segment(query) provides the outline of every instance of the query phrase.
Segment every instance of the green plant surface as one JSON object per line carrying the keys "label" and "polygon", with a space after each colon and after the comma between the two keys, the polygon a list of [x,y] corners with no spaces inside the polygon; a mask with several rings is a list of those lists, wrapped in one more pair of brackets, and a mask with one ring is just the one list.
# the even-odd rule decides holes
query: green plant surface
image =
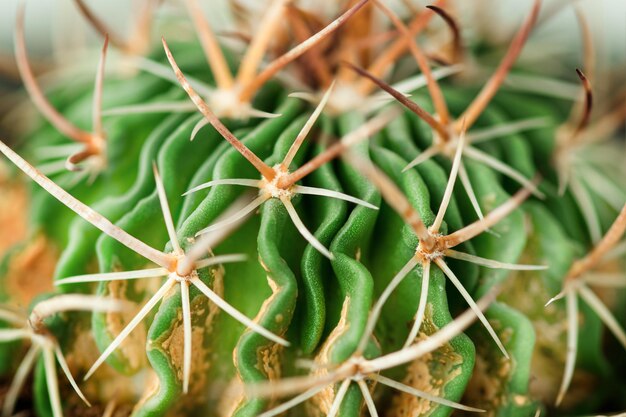
{"label": "green plant surface", "polygon": [[[0,151],[18,166],[7,171],[11,182],[21,169],[39,185],[28,186],[28,235],[0,255],[0,371],[8,393],[17,389],[10,381],[31,385],[32,397],[17,395],[18,409],[46,417],[97,415],[145,417],[191,416],[432,417],[483,415],[502,417],[603,415],[626,406],[623,399],[624,289],[624,231],[626,227],[626,183],[620,154],[624,144],[614,139],[612,94],[596,109],[594,68],[577,70],[586,96],[576,104],[548,92],[516,91],[501,87],[537,19],[541,1],[537,0],[494,71],[488,66],[501,49],[466,35],[452,8],[440,1],[426,11],[404,4],[397,9],[373,0],[339,2],[337,10],[285,0],[270,1],[261,13],[246,2],[227,2],[235,25],[221,32],[204,22],[195,0],[185,1],[188,13],[149,20],[163,32],[162,46],[148,41],[149,52],[134,50],[113,33],[106,38],[117,55],[104,80],[102,107],[106,148],[91,156],[104,158],[106,165],[93,172],[88,158],[73,171],[64,170],[64,148],[81,141],[58,132],[52,123],[37,120],[19,129],[28,133],[12,141],[15,151],[0,142]],[[63,119],[83,129],[93,129],[95,88],[83,73],[44,88],[47,99]],[[51,348],[56,346],[93,407],[83,404]],[[22,366],[30,346],[41,346],[41,354],[28,370]],[[102,36],[107,25],[87,13],[87,18]],[[55,392],[60,393],[62,412],[55,403]],[[535,73],[521,66],[516,74]],[[236,259],[217,263],[223,255]]]}

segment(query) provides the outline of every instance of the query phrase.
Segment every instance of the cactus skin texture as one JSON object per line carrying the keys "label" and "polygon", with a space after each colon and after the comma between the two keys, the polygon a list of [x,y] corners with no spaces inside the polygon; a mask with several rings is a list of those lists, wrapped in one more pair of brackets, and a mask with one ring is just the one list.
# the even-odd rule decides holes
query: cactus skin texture
{"label": "cactus skin texture", "polygon": [[[7,164],[0,173],[0,228],[0,302],[0,370],[3,386],[16,392],[14,410],[3,396],[4,415],[23,410],[42,416],[324,416],[446,416],[477,414],[504,417],[551,415],[594,415],[624,410],[626,323],[625,263],[626,187],[622,144],[612,136],[625,115],[623,106],[593,106],[589,61],[578,72],[585,98],[574,104],[552,91],[535,92],[501,86],[536,23],[541,1],[536,2],[509,46],[495,71],[480,67],[482,48],[464,47],[452,2],[438,1],[429,10],[406,5],[403,15],[389,10],[383,0],[361,0],[303,6],[287,0],[268,1],[261,11],[246,2],[233,2],[245,45],[243,56],[230,42],[220,46],[194,0],[184,1],[200,40],[172,40],[164,28],[163,50],[146,38],[157,2],[145,0],[134,41],[107,35],[97,78],[101,80],[109,41],[132,70],[111,69],[93,95],[91,82],[65,80],[41,93],[29,85],[23,38],[23,5],[18,13],[17,57],[26,86],[44,116],[12,150],[2,143],[1,151],[26,172],[30,162],[44,173],[25,172],[40,185],[31,186]],[[45,349],[56,344],[91,407],[83,403]],[[98,31],[107,32],[104,22],[79,0],[77,5]],[[424,34],[417,44],[414,37],[440,15],[448,25]],[[23,364],[31,346],[43,346],[28,369]],[[431,51],[434,36],[453,39],[442,50]],[[82,139],[62,124],[94,128]],[[118,346],[116,340],[135,316],[141,318]],[[227,222],[252,201],[259,202],[240,219]],[[55,185],[42,180],[44,174],[72,196],[59,198]],[[90,149],[99,137],[107,144],[101,151]],[[76,207],[73,197],[92,208]],[[51,106],[65,122],[50,116]],[[530,40],[526,48],[541,48]]]}

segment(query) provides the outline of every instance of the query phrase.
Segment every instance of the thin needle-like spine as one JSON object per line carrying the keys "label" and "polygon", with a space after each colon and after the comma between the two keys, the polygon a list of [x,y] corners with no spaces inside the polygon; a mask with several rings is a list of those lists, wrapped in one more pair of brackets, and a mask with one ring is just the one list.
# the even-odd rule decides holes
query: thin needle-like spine
{"label": "thin needle-like spine", "polygon": [[[394,63],[397,62],[397,58],[406,50],[408,43],[408,38],[405,35],[394,42],[382,53],[374,61],[368,68],[369,72],[378,77],[382,76],[387,69]],[[408,27],[412,38],[423,30],[435,14],[432,10],[426,10],[415,17]],[[370,90],[370,86],[364,83],[359,86],[359,92],[365,96]],[[446,0],[437,0],[435,4],[440,5],[444,4]]]}
{"label": "thin needle-like spine", "polygon": [[589,24],[581,8],[575,4],[574,9],[580,30],[583,49],[583,61],[585,70],[589,76],[589,79],[595,79],[596,66],[594,41]]}
{"label": "thin needle-like spine", "polygon": [[588,125],[590,120],[593,107],[593,91],[589,80],[581,70],[577,68],[576,72],[582,84],[584,93],[584,103],[580,118],[572,134],[570,141],[572,141],[579,137]]}
{"label": "thin needle-like spine", "polygon": [[189,283],[183,280],[180,284],[182,308],[183,324],[183,333],[184,337],[183,346],[183,393],[186,394],[188,393],[191,372],[192,348],[192,334],[191,313],[189,289]]}
{"label": "thin needle-like spine", "polygon": [[233,263],[246,261],[248,257],[244,254],[231,254],[227,255],[221,255],[213,256],[207,259],[202,260],[195,262],[196,269],[200,269],[215,265],[229,263]]}
{"label": "thin needle-like spine", "polygon": [[66,206],[95,227],[147,259],[148,259],[165,268],[170,267],[172,261],[170,256],[153,248],[119,228],[97,212],[78,200],[55,183],[41,173],[7,146],[7,145],[0,141],[0,151],[16,165],[21,170],[50,194]]}
{"label": "thin needle-like spine", "polygon": [[598,216],[591,197],[585,189],[583,184],[575,177],[572,177],[569,182],[569,188],[577,203],[580,209],[588,229],[592,242],[596,243],[600,241],[602,236],[602,231]]}
{"label": "thin needle-like spine", "polygon": [[88,371],[83,379],[86,380],[93,375],[93,374],[102,364],[121,344],[126,338],[143,320],[148,314],[176,283],[175,279],[170,277],[149,300],[140,310],[104,351]]}
{"label": "thin needle-like spine", "polygon": [[398,109],[390,109],[381,113],[346,135],[339,141],[330,146],[323,152],[317,155],[293,172],[284,177],[279,181],[279,185],[291,185],[305,177],[326,163],[329,162],[340,155],[352,146],[367,139],[381,130],[399,115]]}
{"label": "thin needle-like spine", "polygon": [[113,417],[115,411],[117,407],[117,400],[118,399],[114,398],[108,402],[103,412],[102,417]]}
{"label": "thin needle-like spine", "polygon": [[371,311],[362,336],[356,351],[358,353],[362,353],[369,342],[384,305],[391,295],[392,293],[410,272],[419,264],[419,260],[416,256],[412,256],[406,264],[402,268],[392,279],[383,291],[374,305]]}
{"label": "thin needle-like spine", "polygon": [[394,380],[379,374],[374,374],[370,376],[370,378],[382,384],[414,396],[419,398],[423,398],[429,401],[456,409],[465,411],[476,412],[484,412],[485,410],[467,406],[436,396],[430,394]]}
{"label": "thin needle-like spine", "polygon": [[623,125],[624,121],[626,118],[626,107],[618,105],[615,109],[610,111],[599,119],[599,120],[592,125],[587,127],[585,137],[585,141],[588,143],[595,143],[604,140]]}
{"label": "thin needle-like spine", "polygon": [[183,102],[177,102],[172,102],[143,103],[138,105],[121,106],[109,109],[103,111],[103,116],[117,116],[121,115],[124,116],[134,114],[165,113],[185,113],[194,111],[196,108],[193,103]]}
{"label": "thin needle-like spine", "polygon": [[536,185],[532,181],[525,177],[518,171],[505,164],[498,159],[477,148],[470,146],[465,148],[464,154],[470,158],[482,163],[498,172],[499,172],[517,182],[521,185],[528,188],[533,194],[539,198],[544,198],[545,196],[542,192],[538,190]]}
{"label": "thin needle-like spine", "polygon": [[26,338],[30,337],[31,333],[29,331],[22,329],[0,329],[0,342],[8,342]]}
{"label": "thin needle-like spine", "polygon": [[568,280],[572,280],[586,272],[596,265],[613,249],[614,249],[626,231],[626,202],[619,214],[603,238],[599,241],[591,252],[581,260],[576,262],[571,268],[568,274]]}
{"label": "thin needle-like spine", "polygon": [[412,344],[417,336],[421,327],[421,325],[424,319],[428,297],[430,278],[430,260],[425,260],[422,265],[422,280],[420,293],[420,297],[417,310],[415,316],[414,322],[404,345],[405,348]]}
{"label": "thin needle-like spine", "polygon": [[581,176],[584,182],[601,198],[615,210],[619,211],[626,200],[626,190],[622,188],[618,185],[605,177],[593,168],[589,168],[584,170]]}
{"label": "thin needle-like spine", "polygon": [[189,14],[198,33],[201,45],[205,56],[215,78],[218,88],[225,90],[232,88],[234,84],[234,80],[227,63],[221,48],[214,33],[204,16],[197,0],[186,0],[185,3],[187,7]]}
{"label": "thin needle-like spine", "polygon": [[246,391],[250,397],[282,397],[317,388],[323,388],[336,382],[350,377],[351,373],[340,367],[335,370],[319,376],[308,375],[291,377],[276,381],[267,381],[263,383],[256,384],[245,387]]}
{"label": "thin needle-like spine", "polygon": [[333,401],[330,409],[326,417],[336,417],[338,413],[344,398],[351,383],[351,379],[345,379],[341,384],[339,388],[335,394],[335,397]]}
{"label": "thin needle-like spine", "polygon": [[[28,374],[32,368],[37,354],[42,352],[49,398],[52,409],[53,416],[62,416],[62,409],[60,400],[55,358],[73,389],[87,405],[91,406],[79,387],[72,375],[67,362],[56,339],[52,335],[45,332],[43,320],[58,313],[72,310],[97,312],[104,311],[120,311],[122,301],[81,294],[61,294],[37,303],[32,310],[27,320],[27,327],[20,329],[10,329],[14,332],[18,332],[22,338],[30,339],[32,345],[18,368],[17,373],[6,397],[2,412],[3,417],[10,415],[14,406],[19,393]],[[5,333],[10,330],[0,330],[0,337]]]}
{"label": "thin needle-like spine", "polygon": [[276,30],[276,27],[280,25],[279,21],[283,15],[285,6],[292,0],[273,0],[262,18],[260,26],[258,31],[252,39],[252,41],[241,61],[237,75],[237,85],[246,85],[253,80],[261,62]]}
{"label": "thin needle-like spine", "polygon": [[461,31],[459,26],[455,19],[444,9],[435,5],[428,5],[427,8],[433,11],[439,15],[444,21],[450,29],[452,33],[453,39],[452,43],[453,45],[453,56],[452,58],[453,62],[457,62],[461,57],[463,53],[463,47],[462,42]]}
{"label": "thin needle-like spine", "polygon": [[255,210],[271,197],[263,194],[259,196],[253,200],[247,205],[233,215],[223,220],[213,224],[203,229],[196,233],[196,236],[209,233],[215,230],[219,229],[237,222],[241,219],[245,217],[250,213]]}
{"label": "thin needle-like spine", "polygon": [[603,259],[607,261],[618,259],[622,256],[626,255],[626,240],[616,245],[611,249],[607,250],[602,256],[602,260]]}
{"label": "thin needle-like spine", "polygon": [[155,10],[164,0],[145,0],[140,3],[142,7],[137,13],[138,17],[128,43],[129,47],[129,52],[139,54],[145,54],[150,45],[151,37],[151,27],[154,20]]}
{"label": "thin needle-like spine", "polygon": [[2,417],[8,417],[12,416],[16,404],[21,390],[29,375],[33,367],[40,349],[37,345],[31,346],[22,360],[16,371],[12,381],[10,387],[5,396],[2,411]]}
{"label": "thin needle-like spine", "polygon": [[277,118],[281,116],[281,114],[278,114],[264,111],[252,108],[246,110],[249,117],[263,118],[270,119]]}
{"label": "thin needle-like spine", "polygon": [[[313,73],[321,86],[326,86],[331,84],[333,78],[329,67],[325,58],[319,48],[313,48],[303,57],[307,59],[307,63],[312,67]],[[287,16],[289,19],[295,36],[298,42],[302,42],[309,38],[312,34],[309,28],[302,11],[293,5],[287,5]]]}
{"label": "thin needle-like spine", "polygon": [[450,174],[439,209],[438,210],[436,218],[431,226],[431,230],[435,233],[439,231],[448,207],[450,203],[456,180],[458,174],[465,145],[466,138],[465,137],[465,129],[463,128],[460,134]]}
{"label": "thin needle-like spine", "polygon": [[334,256],[308,229],[304,224],[300,218],[289,198],[281,198],[281,201],[285,207],[290,217],[296,228],[303,237],[316,249],[326,257],[331,260],[334,260]]}
{"label": "thin needle-like spine", "polygon": [[164,38],[162,38],[162,43],[169,62],[173,69],[180,84],[198,109],[218,132],[225,139],[245,158],[268,180],[272,180],[275,175],[275,171],[260,159],[241,142],[234,135],[219,119],[211,110],[204,100],[198,95],[189,83],[177,64]]}
{"label": "thin needle-like spine", "polygon": [[[200,268],[198,261],[204,258],[209,251],[221,242],[233,232],[237,229],[237,227],[245,221],[246,215],[238,221],[232,223],[227,227],[222,228],[219,233],[204,234],[196,240],[195,244],[188,248],[184,257],[178,262],[177,269],[180,276],[185,276],[190,274],[196,267]],[[245,193],[233,203],[223,214],[226,218],[230,216],[230,213],[236,213],[247,204],[248,197]]]}
{"label": "thin needle-like spine", "polygon": [[165,268],[149,268],[151,269],[146,269],[134,271],[129,271],[105,273],[88,274],[69,277],[57,280],[54,283],[55,286],[78,283],[103,282],[134,279],[153,278],[165,276],[169,273],[169,270]]}
{"label": "thin needle-like spine", "polygon": [[593,286],[608,287],[613,287],[617,288],[622,287],[626,287],[626,276],[622,275],[618,273],[613,274],[597,273],[587,273],[581,278],[585,284],[588,284]]}
{"label": "thin needle-like spine", "polygon": [[569,292],[569,288],[565,288],[562,290],[556,295],[551,298],[545,303],[544,307],[547,307],[556,301],[557,301],[565,297]]}
{"label": "thin needle-like spine", "polygon": [[[409,49],[416,60],[420,69],[427,81],[427,87],[432,98],[434,106],[439,117],[439,122],[446,127],[450,118],[448,108],[442,92],[438,84],[433,75],[427,58],[418,46],[406,25],[398,17],[393,11],[380,0],[376,0],[376,5],[384,12],[394,25],[407,39]],[[435,11],[442,10],[435,6]]]}
{"label": "thin needle-like spine", "polygon": [[96,137],[103,139],[105,134],[102,123],[102,101],[106,58],[109,42],[109,37],[105,35],[105,38],[101,53],[95,82],[92,109],[92,126]]}
{"label": "thin needle-like spine", "polygon": [[[427,86],[427,82],[426,77],[422,74],[412,76],[399,81],[393,84],[394,89],[406,94],[417,90]],[[458,64],[453,66],[438,68],[432,72],[434,80],[440,80],[463,71],[463,65]],[[384,92],[380,92],[372,95],[379,98],[388,97],[388,94]]]}
{"label": "thin needle-like spine", "polygon": [[165,191],[164,184],[157,167],[156,162],[153,162],[153,172],[162,213],[170,241],[176,254],[182,253],[182,249],[178,240],[173,219]]}
{"label": "thin needle-like spine", "polygon": [[[469,309],[458,316],[451,322],[447,324],[428,338],[407,348],[370,360],[361,367],[364,373],[371,374],[400,365],[410,362],[439,348],[461,333],[475,321],[477,317],[473,309]],[[480,299],[476,304],[481,311],[486,309],[495,299],[501,288],[496,286]]]}
{"label": "thin needle-like spine", "polygon": [[515,37],[511,43],[507,52],[494,73],[484,86],[478,95],[474,100],[457,120],[455,127],[457,131],[461,131],[462,123],[465,123],[468,130],[475,122],[494,96],[504,81],[511,68],[520,54],[525,44],[538,17],[541,4],[541,0],[534,0],[530,14],[522,25]]}
{"label": "thin needle-like spine", "polygon": [[[171,66],[157,61],[142,57],[135,57],[132,62],[135,67],[151,74],[166,81],[169,81],[176,86],[179,82],[175,74],[171,70]],[[186,78],[189,83],[201,96],[208,97],[215,93],[215,88],[211,85],[208,84],[203,81],[192,76],[187,75]]]}
{"label": "thin needle-like spine", "polygon": [[81,13],[89,23],[98,33],[104,37],[109,37],[112,44],[123,51],[130,52],[131,48],[123,39],[115,35],[105,23],[93,13],[91,9],[85,4],[84,0],[73,0]]}
{"label": "thin needle-like spine", "polygon": [[592,309],[600,318],[602,321],[613,334],[623,347],[626,349],[626,333],[609,309],[605,305],[599,297],[591,290],[583,285],[579,285],[577,289],[581,297]]}
{"label": "thin needle-like spine", "polygon": [[17,18],[15,28],[15,50],[16,62],[22,79],[32,101],[49,122],[55,126],[62,134],[76,141],[88,144],[91,140],[91,133],[85,131],[77,127],[71,123],[52,106],[41,89],[30,66],[27,55],[25,42],[24,25],[25,3],[20,1],[17,8]]}
{"label": "thin needle-like spine", "polygon": [[40,323],[46,318],[65,311],[73,310],[77,311],[106,312],[121,311],[124,306],[124,301],[115,298],[103,297],[93,295],[75,294],[60,294],[37,303],[31,311],[29,318],[30,323]]}
{"label": "thin needle-like spine", "polygon": [[478,306],[469,293],[453,272],[441,258],[436,258],[435,262],[461,294],[470,307],[476,314],[479,320],[484,326],[502,353],[507,359],[510,358],[503,344],[495,331]]}
{"label": "thin needle-like spine", "polygon": [[190,135],[190,141],[194,141],[194,140],[199,132],[206,126],[210,124],[206,118],[202,118],[195,124]]}
{"label": "thin needle-like spine", "polygon": [[281,165],[284,169],[288,169],[301,146],[303,142],[309,134],[315,123],[321,114],[327,103],[334,89],[335,82],[333,82],[327,90],[312,114],[310,116],[292,144],[284,158]]}
{"label": "thin needle-like spine", "polygon": [[464,228],[442,237],[445,243],[445,248],[451,248],[471,239],[495,225],[507,216],[514,210],[520,206],[530,195],[530,191],[526,188],[523,188],[505,202],[490,212],[482,219],[474,222]]}
{"label": "thin needle-like spine", "polygon": [[352,164],[378,188],[385,199],[413,230],[420,240],[430,246],[434,245],[434,240],[432,236],[429,232],[420,215],[410,203],[396,184],[392,181],[370,162],[354,156],[349,155],[349,159]]}
{"label": "thin needle-like spine", "polygon": [[430,159],[440,153],[440,149],[435,146],[430,146],[422,152],[408,164],[404,167],[402,171],[403,173],[420,164]]}
{"label": "thin needle-like spine", "polygon": [[459,170],[459,176],[464,189],[466,193],[475,212],[481,221],[484,217],[483,213],[472,185],[464,163],[461,160],[461,164]]}
{"label": "thin needle-like spine", "polygon": [[33,150],[33,157],[39,161],[42,161],[54,159],[61,157],[66,157],[71,154],[78,152],[81,148],[80,144],[73,143],[71,144],[63,145],[41,146]]}
{"label": "thin needle-like spine", "polygon": [[89,407],[91,407],[90,403],[80,389],[78,385],[72,375],[68,365],[59,346],[55,342],[54,347],[54,353],[59,364],[63,372],[74,390],[84,403]]}
{"label": "thin needle-like spine", "polygon": [[259,180],[247,179],[219,179],[217,180],[212,180],[208,182],[199,185],[190,189],[182,195],[185,196],[199,191],[205,189],[220,185],[235,185],[251,187],[259,188]]}
{"label": "thin needle-like spine", "polygon": [[59,391],[54,352],[48,348],[42,348],[43,355],[43,359],[45,371],[45,375],[48,393],[52,410],[53,417],[63,417],[63,413]]}
{"label": "thin needle-like spine", "polygon": [[567,324],[567,348],[565,364],[565,369],[561,385],[557,396],[556,403],[557,407],[561,403],[570,385],[573,375],[576,361],[578,337],[578,294],[574,291],[569,291],[566,296]]}
{"label": "thin needle-like spine", "polygon": [[378,417],[378,413],[373,399],[366,382],[362,379],[358,379],[356,382],[361,392],[366,404],[368,410],[371,417]]}
{"label": "thin needle-like spine", "polygon": [[473,144],[483,142],[497,138],[504,137],[524,131],[543,128],[548,126],[550,119],[546,117],[535,117],[494,126],[474,131],[467,134],[468,142]]}
{"label": "thin needle-like spine", "polygon": [[266,329],[247,317],[232,306],[214,292],[203,282],[198,277],[193,277],[190,282],[195,286],[215,304],[222,310],[245,326],[249,328],[254,332],[259,334],[274,342],[283,346],[290,346],[289,342]]}
{"label": "thin needle-like spine", "polygon": [[524,271],[545,270],[549,267],[546,265],[531,265],[517,264],[501,262],[453,250],[448,248],[445,252],[445,256],[452,258],[474,263],[478,265],[490,268],[497,269],[517,270]]}
{"label": "thin needle-like spine", "polygon": [[611,312],[603,303],[584,283],[585,274],[603,260],[619,241],[626,230],[626,203],[620,213],[605,235],[588,255],[573,263],[564,280],[563,288],[561,292],[549,300],[546,306],[559,299],[566,297],[567,329],[567,350],[564,375],[555,404],[559,405],[568,389],[574,372],[577,352],[578,332],[578,295],[582,298],[600,318],[622,345],[626,348],[626,334]]}
{"label": "thin needle-like spine", "polygon": [[548,77],[518,73],[509,73],[506,79],[505,84],[508,88],[529,93],[534,93],[538,95],[543,96],[562,99],[570,101],[575,101],[579,99],[579,89],[577,85],[572,83]]}
{"label": "thin needle-like spine", "polygon": [[365,70],[349,62],[344,62],[344,65],[356,72],[358,74],[368,79],[389,94],[401,104],[407,108],[427,123],[443,137],[448,137],[448,131],[444,125],[425,110],[417,104],[408,98],[402,93],[384,81]]}
{"label": "thin needle-like spine", "polygon": [[323,390],[326,386],[318,386],[310,389],[301,394],[300,394],[278,406],[257,416],[259,417],[273,417],[281,414],[304,402],[313,397]]}
{"label": "thin needle-like spine", "polygon": [[299,194],[306,195],[310,195],[323,196],[343,200],[375,210],[378,210],[379,208],[372,204],[366,201],[337,191],[321,188],[305,186],[296,185],[293,189],[294,193]]}
{"label": "thin needle-like spine", "polygon": [[23,324],[24,318],[17,311],[13,311],[9,309],[2,307],[0,307],[0,320],[6,321],[15,325],[21,326]]}

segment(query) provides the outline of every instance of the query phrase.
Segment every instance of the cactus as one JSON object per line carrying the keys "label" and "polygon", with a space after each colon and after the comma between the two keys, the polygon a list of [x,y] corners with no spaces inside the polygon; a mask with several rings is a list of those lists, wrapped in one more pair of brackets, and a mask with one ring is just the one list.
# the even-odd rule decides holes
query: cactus
{"label": "cactus", "polygon": [[[483,67],[484,44],[466,45],[453,5],[441,0],[422,10],[407,1],[399,11],[378,0],[338,2],[230,1],[241,30],[225,42],[203,16],[198,0],[184,0],[189,16],[181,23],[194,28],[199,40],[176,37],[165,24],[161,46],[149,37],[158,2],[146,0],[131,40],[118,36],[81,0],[75,5],[104,39],[94,85],[77,77],[43,89],[31,69],[24,37],[24,3],[18,8],[15,38],[16,61],[28,94],[43,117],[12,148],[0,141],[2,206],[0,248],[4,251],[0,269],[0,367],[7,394],[2,397],[5,417],[22,410],[42,416],[123,415],[153,417],[170,415],[249,416],[442,416],[486,413],[491,416],[592,415],[626,409],[624,399],[624,265],[626,217],[626,176],[620,155],[624,145],[612,137],[626,115],[623,104],[594,103],[593,48],[583,15],[579,15],[586,53],[578,75],[582,100],[565,100],[560,92],[503,84],[525,46],[538,22],[542,1],[536,0],[507,48],[493,71]],[[110,44],[117,51],[116,69],[104,72]],[[523,66],[516,72],[539,83]],[[449,39],[435,51],[433,40]]]}

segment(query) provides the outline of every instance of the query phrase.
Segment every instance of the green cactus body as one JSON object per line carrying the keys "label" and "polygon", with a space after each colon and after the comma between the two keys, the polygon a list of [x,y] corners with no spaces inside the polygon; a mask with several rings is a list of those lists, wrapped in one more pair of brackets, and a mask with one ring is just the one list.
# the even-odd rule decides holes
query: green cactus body
{"label": "green cactus body", "polygon": [[[291,408],[287,415],[323,416],[334,410],[340,417],[357,417],[371,413],[367,389],[380,415],[448,417],[454,409],[429,397],[486,410],[489,416],[524,417],[540,412],[597,413],[609,402],[624,407],[623,397],[590,389],[589,384],[624,384],[623,377],[611,364],[620,346],[605,342],[605,326],[594,308],[580,302],[575,377],[563,411],[552,408],[566,361],[566,303],[544,304],[564,287],[571,267],[593,247],[593,222],[604,233],[610,228],[626,199],[626,183],[617,163],[586,162],[582,169],[593,170],[591,179],[580,183],[592,202],[581,208],[580,191],[559,192],[555,154],[566,105],[562,99],[502,90],[481,113],[473,127],[478,131],[540,117],[542,123],[481,142],[467,143],[461,162],[463,179],[447,194],[448,177],[458,162],[443,152],[405,171],[405,166],[436,143],[439,135],[425,119],[406,109],[369,138],[349,147],[350,157],[326,162],[258,205],[197,261],[235,253],[246,255],[247,261],[196,267],[182,279],[177,269],[210,227],[237,205],[247,204],[267,192],[255,167],[212,126],[198,128],[204,117],[193,109],[142,114],[115,112],[105,118],[107,166],[92,178],[55,168],[49,177],[123,231],[169,257],[177,250],[164,221],[162,194],[156,189],[153,164],[160,174],[183,256],[159,276],[88,283],[80,282],[55,286],[55,293],[93,295],[127,301],[133,308],[74,315],[58,312],[43,323],[59,344],[77,381],[171,276],[178,277],[147,315],[88,381],[79,383],[99,413],[114,401],[122,415],[141,417],[188,415],[255,417],[283,403],[281,395],[252,395],[253,390],[306,375],[327,385],[308,384],[301,392],[316,388],[306,401]],[[18,261],[41,240],[56,268],[45,284],[81,275],[153,269],[147,257],[79,218],[40,186],[30,187],[28,237],[2,254],[0,296],[4,304],[24,307],[11,291]],[[273,169],[280,166],[314,109],[294,96],[289,83],[282,79],[264,84],[248,105],[279,116],[266,119],[222,117],[223,124],[261,161]],[[454,246],[454,251],[503,264],[546,265],[548,269],[512,271],[452,256],[448,248],[428,253],[429,275],[419,252],[426,242],[370,176],[351,157],[371,165],[397,186],[426,228],[436,223],[442,201],[449,201],[435,237],[443,239],[473,226],[479,209],[486,217],[507,203],[523,184],[475,155],[483,155],[507,166],[528,183],[539,172],[538,192],[546,198],[532,198],[481,233]],[[484,313],[510,357],[505,357],[480,321],[446,339],[440,346],[397,366],[376,368],[372,375],[358,371],[331,379],[351,363],[370,364],[404,350],[422,297],[425,276],[430,277],[423,322],[410,346],[419,346],[454,325],[467,307],[466,299],[449,277],[452,272],[471,298],[478,300],[500,288],[499,298]],[[187,101],[158,50],[142,71],[105,80],[104,109]],[[284,175],[294,173],[376,118],[355,108],[323,113]],[[78,81],[70,88],[51,89],[48,98],[61,114],[79,126],[89,126],[92,94],[88,85]],[[39,148],[69,145],[70,141],[48,124],[38,124],[17,149],[37,167],[54,160]],[[219,83],[203,63],[198,43],[179,41],[171,45],[178,64],[197,86],[197,80],[219,90]],[[451,115],[462,115],[482,84],[478,80],[440,80]],[[55,417],[44,360],[39,359],[32,373],[33,405],[37,415]],[[247,327],[208,298],[202,288],[190,284],[192,276],[260,327],[290,342],[288,348]],[[419,260],[385,302],[372,335],[366,333],[375,303],[412,258]],[[12,358],[23,355],[27,344],[8,338],[0,347],[0,373],[7,378],[15,371]],[[191,368],[189,392],[184,393],[186,324],[184,287],[191,307]],[[59,375],[65,415],[86,415],[86,410]],[[333,255],[331,260],[304,235],[279,193],[288,193],[294,210],[316,241]],[[410,100],[430,114],[439,110],[425,88],[410,93]],[[360,203],[297,192],[295,187],[314,187],[355,197]],[[384,382],[392,379],[425,394],[426,398],[393,389]],[[208,181],[245,180],[244,186],[223,183],[188,193]],[[242,63],[238,54],[224,48],[228,65],[235,70]],[[287,74],[312,85],[313,96],[323,88],[294,70]],[[623,256],[608,265],[611,274],[624,273]],[[610,309],[619,313],[624,289],[616,291]],[[606,198],[597,198],[599,182],[614,191]],[[470,182],[477,202],[471,201],[465,180]],[[3,320],[0,336],[14,324]],[[473,414],[463,408],[454,415]]]}

